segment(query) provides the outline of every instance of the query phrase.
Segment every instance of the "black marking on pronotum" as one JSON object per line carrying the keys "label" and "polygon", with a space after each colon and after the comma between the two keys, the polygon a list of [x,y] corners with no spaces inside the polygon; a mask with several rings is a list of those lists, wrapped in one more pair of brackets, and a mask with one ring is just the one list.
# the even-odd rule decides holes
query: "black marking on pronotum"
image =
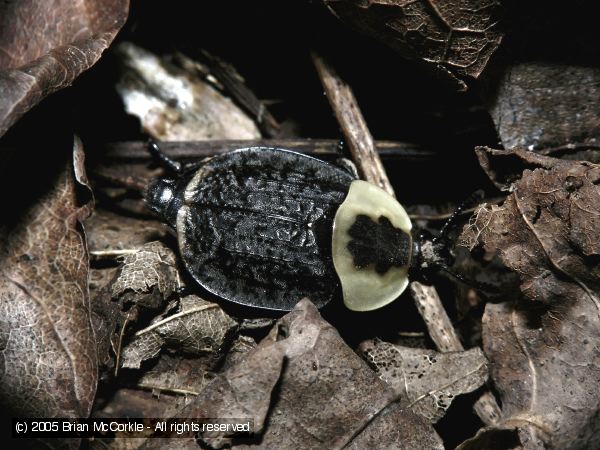
{"label": "black marking on pronotum", "polygon": [[347,232],[351,239],[347,246],[353,258],[354,266],[358,269],[362,269],[374,264],[375,271],[380,274],[385,274],[392,266],[401,267],[408,266],[411,252],[410,244],[411,244],[410,236],[402,230],[393,226],[388,218],[384,216],[379,216],[377,223],[370,217],[364,214],[358,214],[355,221]]}
{"label": "black marking on pronotum", "polygon": [[305,155],[277,148],[246,148],[209,158],[196,164],[185,166],[170,159],[152,141],[149,148],[173,175],[151,181],[146,192],[147,205],[176,230],[181,258],[192,277],[205,289],[226,300],[255,307],[290,311],[301,298],[308,297],[320,308],[328,303],[341,285],[345,304],[351,309],[363,311],[379,308],[392,301],[407,287],[409,268],[431,260],[418,252],[426,245],[412,238],[410,220],[402,207],[394,198],[375,186],[359,180],[348,170]]}

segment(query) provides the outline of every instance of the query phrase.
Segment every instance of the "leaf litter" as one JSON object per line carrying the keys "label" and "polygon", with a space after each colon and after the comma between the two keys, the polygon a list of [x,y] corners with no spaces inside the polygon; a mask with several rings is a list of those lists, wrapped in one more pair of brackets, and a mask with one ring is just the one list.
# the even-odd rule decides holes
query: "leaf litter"
{"label": "leaf litter", "polygon": [[[0,390],[4,413],[8,417],[66,417],[73,418],[89,416],[96,393],[98,366],[96,355],[96,344],[92,322],[88,282],[89,260],[82,223],[91,213],[93,201],[83,165],[84,157],[81,141],[76,136],[69,162],[57,173],[47,167],[48,171],[36,180],[43,186],[46,178],[51,177],[48,189],[25,205],[6,205],[5,218],[0,229]],[[79,439],[39,439],[37,445],[59,445],[65,448],[78,448]]]}
{"label": "leaf litter", "polygon": [[[177,417],[217,417],[228,418],[251,417],[254,421],[255,441],[248,444],[247,439],[227,439],[220,436],[201,436],[201,440],[216,449],[231,445],[235,448],[364,448],[368,448],[442,449],[443,445],[435,430],[424,420],[395,402],[396,394],[347,346],[333,327],[322,319],[317,309],[309,300],[305,299],[279,321],[269,334],[237,364],[216,377],[193,402],[177,413]],[[142,448],[159,448],[161,444],[158,440],[148,440]]]}
{"label": "leaf litter", "polygon": [[124,337],[132,332],[141,316],[147,313],[159,314],[172,307],[169,300],[174,291],[180,286],[180,282],[174,253],[162,243],[155,241],[143,245],[124,257],[122,263],[112,276],[103,287],[97,289],[93,302],[94,323],[99,356],[101,363],[111,365],[112,356],[116,356],[119,363]]}
{"label": "leaf litter", "polygon": [[520,150],[494,150],[480,147],[478,154],[484,168],[495,182],[510,193],[501,206],[482,206],[463,231],[462,240],[468,246],[482,245],[486,250],[498,253],[503,263],[519,275],[521,296],[517,300],[487,305],[483,319],[483,340],[485,352],[491,363],[491,375],[502,401],[502,418],[497,426],[486,429],[471,441],[465,444],[464,448],[485,448],[485,442],[493,434],[514,440],[516,434],[524,448],[555,448],[566,449],[597,448],[600,444],[600,427],[596,418],[600,407],[600,396],[598,392],[600,355],[600,302],[598,298],[600,290],[600,245],[600,166],[588,162],[559,160]]}
{"label": "leaf litter", "polygon": [[76,77],[95,63],[110,44],[127,18],[129,4],[127,0],[78,1],[64,0],[49,2],[26,1],[2,2],[0,6],[0,87],[0,137],[26,112],[49,94],[70,85]]}
{"label": "leaf litter", "polygon": [[477,348],[461,352],[440,353],[432,350],[399,346],[377,339],[363,342],[359,349],[370,364],[384,381],[394,389],[402,406],[407,407],[430,422],[435,423],[444,416],[455,396],[474,391],[487,381],[488,373],[488,363],[481,349]]}
{"label": "leaf litter", "polygon": [[[22,320],[37,313],[33,304],[42,291],[38,270],[58,271],[78,289],[84,314],[65,314],[65,304],[43,295],[58,320],[35,329],[40,333],[69,321],[66,343],[74,348],[74,379],[60,379],[75,392],[58,399],[62,386],[48,385],[48,392],[30,391],[39,397],[16,402],[42,412],[88,415],[95,388],[97,357],[104,382],[113,388],[113,400],[100,399],[96,414],[126,416],[135,413],[185,417],[253,417],[257,433],[252,440],[203,435],[201,445],[267,448],[442,448],[442,443],[431,424],[443,417],[452,399],[484,384],[491,366],[491,378],[502,400],[502,417],[496,426],[486,427],[460,448],[598,448],[597,348],[600,235],[598,166],[588,163],[563,161],[518,150],[499,151],[478,149],[481,165],[498,187],[509,193],[503,205],[481,205],[461,237],[468,248],[483,247],[488,254],[498,253],[505,265],[520,276],[520,297],[487,304],[483,322],[483,345],[489,364],[479,348],[442,354],[422,348],[409,348],[378,340],[365,341],[359,349],[368,362],[362,361],[306,299],[278,322],[262,318],[239,321],[216,305],[193,294],[179,298],[180,275],[174,252],[165,245],[171,236],[156,222],[102,210],[88,225],[88,241],[96,259],[93,311],[86,310],[88,261],[79,221],[90,211],[73,201],[75,188],[55,189],[41,201],[40,216],[23,220],[2,245],[3,301],[11,299],[9,319]],[[458,9],[453,2],[346,2],[325,1],[341,19],[379,38],[451,80],[460,89],[469,78],[478,78],[503,36],[497,28],[499,2],[468,1]],[[123,97],[141,95],[148,110],[132,109],[152,136],[167,139],[259,137],[259,132],[247,117],[240,127],[227,127],[244,115],[209,85],[198,87],[202,77],[193,61],[158,57],[125,43],[119,53],[129,73],[123,77],[120,87]],[[188,87],[176,94],[205,92],[214,123],[193,111],[189,116],[160,85],[153,85],[152,72]],[[49,87],[41,95],[64,86],[96,59],[121,25],[116,1],[109,32],[83,38],[92,48],[84,65],[75,60],[63,84]],[[15,324],[5,322],[1,338],[9,372],[18,358],[44,375],[49,362],[14,352]],[[49,79],[39,78],[40,84],[51,83],[56,66],[46,56],[60,60],[63,42],[49,41],[48,48],[1,74],[10,78],[23,68],[49,62]],[[512,123],[499,131],[503,142],[531,142],[536,147],[570,136],[573,126],[568,124],[550,139],[533,139]],[[50,241],[37,253],[21,250],[31,235],[37,238],[49,230],[66,235],[59,248]],[[25,89],[22,111],[15,109],[10,96],[2,127],[7,127],[40,98]],[[28,377],[12,380],[1,379],[8,396],[21,395],[23,387],[5,384],[32,381]],[[126,61],[128,51],[134,59],[150,61],[152,69],[143,73]],[[127,448],[162,447],[165,440],[129,441]],[[504,86],[500,96],[513,98],[522,85]],[[62,370],[65,357],[52,352],[52,363]],[[578,104],[576,96],[563,116],[572,118]],[[75,179],[86,185],[78,155]],[[110,375],[111,364],[128,368],[120,376]],[[181,447],[198,448],[196,440],[180,441]],[[506,108],[496,113],[496,120],[514,112]],[[63,224],[49,213],[59,209]],[[107,267],[120,254],[120,266]],[[538,121],[531,120],[527,129],[535,131]],[[77,343],[69,334],[76,328]],[[125,192],[113,190],[113,199]]]}
{"label": "leaf litter", "polygon": [[179,310],[171,315],[152,322],[149,326],[136,332],[131,341],[123,350],[122,359],[122,366],[126,368],[139,368],[142,361],[156,357],[162,348],[169,347],[188,354],[199,355],[206,353],[216,353],[221,349],[227,338],[237,327],[238,323],[223,311],[218,304],[209,302],[194,295],[190,295],[179,299]]}
{"label": "leaf litter", "polygon": [[418,61],[428,69],[460,90],[467,89],[466,79],[478,77],[501,42],[502,34],[498,26],[501,16],[502,6],[500,1],[490,0],[445,1],[433,0],[426,1],[380,0],[368,0],[359,2],[348,0],[324,0],[325,4],[343,21],[363,32],[384,42],[402,55]]}
{"label": "leaf litter", "polygon": [[[341,339],[333,327],[325,323],[309,327],[319,330],[315,338],[325,329],[327,338],[314,349],[306,348],[305,336],[295,336],[286,349],[264,351],[253,362],[245,362],[256,352],[254,340],[246,336],[238,336],[225,356],[219,353],[238,323],[222,311],[220,307],[193,296],[178,299],[175,291],[180,281],[173,252],[162,244],[151,242],[140,246],[133,236],[117,246],[112,245],[119,236],[117,232],[101,241],[104,250],[124,255],[119,268],[106,270],[105,285],[96,289],[92,317],[97,343],[97,353],[105,382],[125,382],[120,388],[115,384],[117,396],[93,415],[97,417],[108,411],[125,413],[129,401],[145,415],[152,411],[166,415],[198,404],[202,397],[210,406],[203,405],[202,414],[224,415],[224,411],[257,414],[255,419],[260,435],[256,445],[267,449],[278,443],[281,435],[289,435],[286,448],[293,448],[306,439],[306,445],[321,449],[322,441],[331,442],[332,447],[365,448],[442,448],[441,440],[428,423],[396,402],[396,394],[377,379],[376,375]],[[219,411],[214,400],[224,392],[220,387],[214,393],[215,386],[228,386],[232,382],[223,378],[224,374],[244,373],[248,364],[254,369],[247,374],[244,382],[253,393],[255,405],[236,405],[240,392],[234,392]],[[305,391],[315,383],[306,384],[305,376],[313,371],[299,356],[291,358],[297,352],[314,353],[316,358],[333,361],[323,369],[312,396],[305,398]],[[145,361],[153,363],[132,385],[127,378],[107,377],[107,368],[115,365],[126,368],[139,368]],[[338,401],[317,421],[306,413],[321,410],[321,399],[335,388]],[[285,341],[277,332],[292,325],[289,320],[281,322],[259,345]],[[272,320],[245,320],[246,329],[251,333],[272,326]],[[100,236],[97,227],[111,228],[110,219],[90,225],[90,234]],[[311,321],[317,321],[318,314],[313,306],[303,305]],[[274,405],[284,385],[284,394],[294,398]],[[357,378],[345,389],[340,388],[355,370]],[[206,436],[207,442],[218,446],[221,440]],[[131,440],[126,447],[135,448],[143,443]],[[341,411],[339,405],[346,398],[351,402]],[[290,417],[299,417],[299,426],[293,426]],[[145,446],[165,443],[145,441]],[[135,388],[149,391],[144,394],[136,393]],[[291,372],[282,372],[283,367],[290,367]],[[224,358],[222,366],[218,362],[220,356]],[[208,352],[213,358],[203,359]],[[141,224],[147,221],[133,219]]]}
{"label": "leaf litter", "polygon": [[78,186],[89,189],[82,167],[83,157],[81,143],[76,137],[73,152],[73,159],[55,180],[51,189],[31,206],[13,227],[3,226],[0,245],[0,268],[2,275],[0,282],[0,344],[2,358],[0,382],[0,392],[4,403],[20,415],[78,417],[89,415],[96,389],[97,365],[95,354],[95,341],[91,322],[88,283],[88,254],[80,223],[91,213],[91,207],[89,191],[87,203],[81,204],[77,194]]}

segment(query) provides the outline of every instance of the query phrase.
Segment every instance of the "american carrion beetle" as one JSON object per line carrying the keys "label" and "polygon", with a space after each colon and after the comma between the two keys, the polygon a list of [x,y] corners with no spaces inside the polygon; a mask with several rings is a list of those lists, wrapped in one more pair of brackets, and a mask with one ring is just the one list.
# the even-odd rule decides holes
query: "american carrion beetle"
{"label": "american carrion beetle", "polygon": [[351,171],[303,154],[277,148],[246,148],[209,158],[197,164],[183,166],[164,155],[152,141],[149,148],[175,175],[151,181],[146,192],[146,204],[176,230],[181,257],[191,276],[205,289],[224,299],[246,305],[277,310],[291,310],[300,298],[309,297],[319,308],[328,303],[341,285],[345,305],[351,310],[366,311],[380,308],[397,298],[407,286],[409,269],[434,264],[440,261],[434,240],[425,241],[411,234],[411,222],[403,207],[391,196],[374,185],[358,180]]}

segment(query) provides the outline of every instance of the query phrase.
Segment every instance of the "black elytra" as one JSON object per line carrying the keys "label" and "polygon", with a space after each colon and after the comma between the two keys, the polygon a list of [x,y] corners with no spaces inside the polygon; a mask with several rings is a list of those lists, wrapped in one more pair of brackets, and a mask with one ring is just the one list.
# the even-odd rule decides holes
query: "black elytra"
{"label": "black elytra", "polygon": [[[146,204],[176,230],[182,261],[193,278],[206,290],[226,300],[254,307],[288,311],[302,298],[309,297],[319,308],[328,303],[340,287],[340,277],[333,264],[332,239],[335,216],[357,178],[348,170],[306,155],[278,148],[253,147],[237,150],[209,158],[200,163],[184,167],[160,153],[160,158],[174,174],[151,182],[146,190]],[[353,269],[385,277],[393,267],[408,268],[413,247],[411,234],[394,226],[388,217],[357,214],[352,229],[348,231],[347,258],[351,258]],[[154,143],[153,153],[161,152]]]}

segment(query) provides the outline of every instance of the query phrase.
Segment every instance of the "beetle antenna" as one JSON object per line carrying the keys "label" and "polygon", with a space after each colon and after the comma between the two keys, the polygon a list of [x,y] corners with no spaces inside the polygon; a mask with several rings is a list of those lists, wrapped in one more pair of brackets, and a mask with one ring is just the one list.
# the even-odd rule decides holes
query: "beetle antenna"
{"label": "beetle antenna", "polygon": [[451,270],[447,265],[443,264],[438,264],[438,267],[443,271],[452,277],[466,285],[470,286],[478,290],[482,291],[486,291],[489,293],[498,293],[498,288],[493,285],[488,283],[482,282],[467,278],[462,275]]}
{"label": "beetle antenna", "polygon": [[450,217],[446,221],[442,226],[438,236],[434,237],[432,241],[437,242],[446,238],[451,226],[455,224],[460,214],[471,204],[483,197],[483,190],[477,190],[470,195],[458,205]]}
{"label": "beetle antenna", "polygon": [[182,170],[182,164],[172,159],[162,151],[157,143],[150,137],[148,140],[148,149],[151,154],[167,169],[172,172],[179,174]]}
{"label": "beetle antenna", "polygon": [[491,284],[467,278],[460,274],[453,271],[449,266],[451,259],[451,253],[448,249],[449,242],[447,237],[450,226],[454,224],[462,211],[470,204],[482,196],[483,191],[478,189],[459,205],[442,227],[438,236],[431,238],[429,232],[425,230],[421,230],[418,234],[413,234],[413,257],[411,261],[411,270],[433,269],[444,272],[456,280],[461,282],[478,290],[492,294],[498,293],[498,288]]}

